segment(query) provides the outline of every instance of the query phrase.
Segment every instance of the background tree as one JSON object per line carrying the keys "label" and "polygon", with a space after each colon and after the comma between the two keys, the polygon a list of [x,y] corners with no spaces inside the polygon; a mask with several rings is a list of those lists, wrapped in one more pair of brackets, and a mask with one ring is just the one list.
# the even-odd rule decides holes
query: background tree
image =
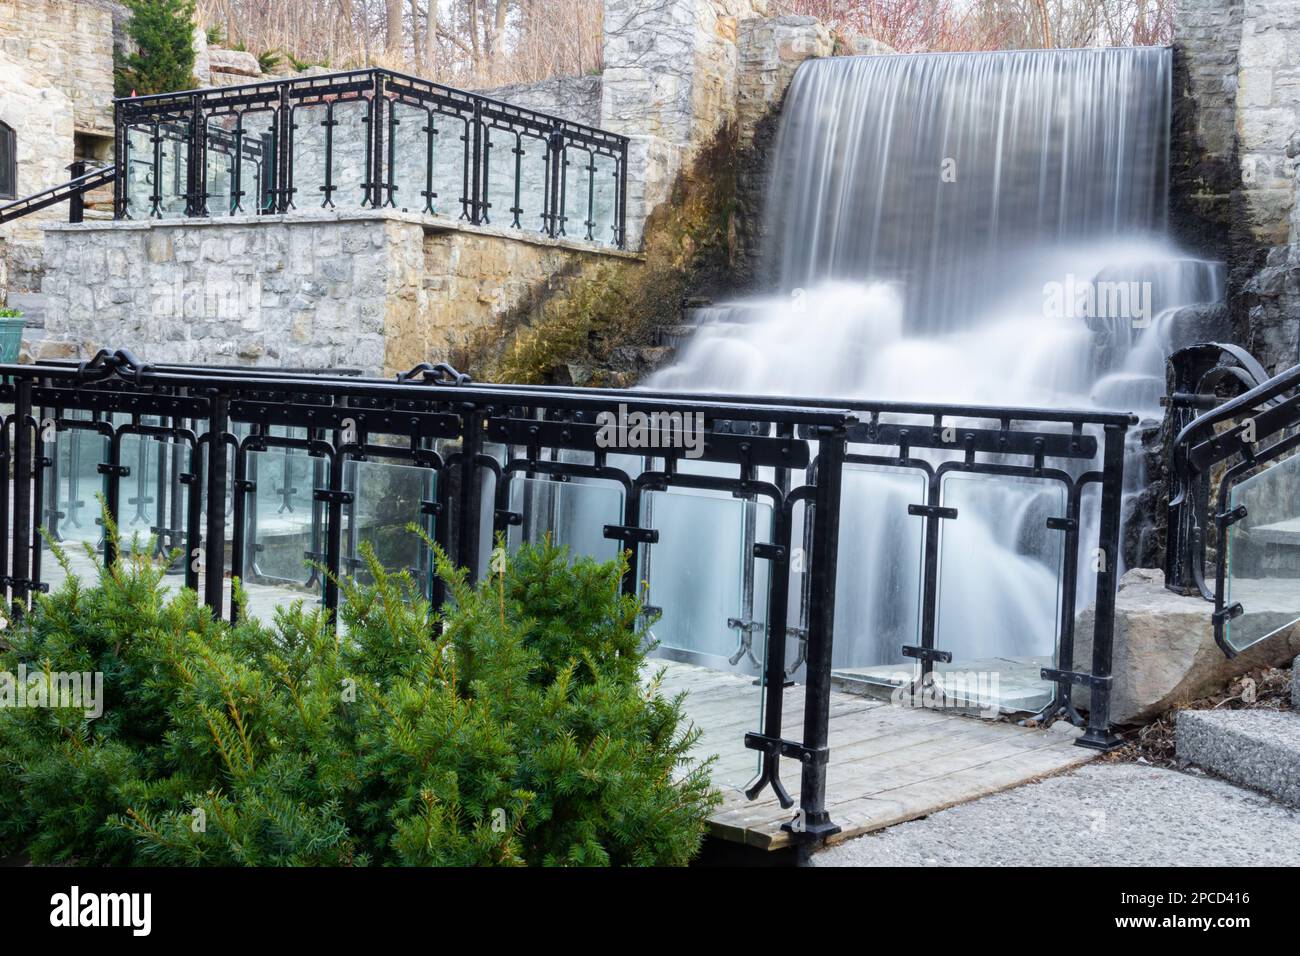
{"label": "background tree", "polygon": [[126,28],[133,50],[120,58],[115,71],[115,82],[119,95],[137,94],[141,95],[194,88],[193,70],[195,56],[193,45],[195,0],[123,0],[132,14]]}

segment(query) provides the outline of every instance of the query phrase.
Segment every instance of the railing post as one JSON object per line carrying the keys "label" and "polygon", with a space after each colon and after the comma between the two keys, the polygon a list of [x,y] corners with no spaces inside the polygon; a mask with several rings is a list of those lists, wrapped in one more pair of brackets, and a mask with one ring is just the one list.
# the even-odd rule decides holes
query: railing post
{"label": "railing post", "polygon": [[274,203],[272,211],[282,213],[287,211],[291,203],[293,192],[293,175],[291,161],[291,144],[292,108],[287,85],[282,85],[279,90],[279,104],[277,108],[274,142]]}
{"label": "railing post", "polygon": [[553,239],[558,235],[558,226],[561,214],[560,201],[560,166],[563,160],[563,136],[558,130],[554,130],[547,136],[548,168],[546,224],[546,234]]}
{"label": "railing post", "polygon": [[386,99],[384,92],[384,78],[381,72],[376,71],[373,80],[371,123],[372,128],[370,173],[371,187],[370,204],[372,208],[378,209],[384,207],[385,178],[388,173],[385,161],[384,137],[385,120],[384,111]]}
{"label": "railing post", "polygon": [[205,602],[215,617],[220,618],[223,610],[226,495],[228,473],[227,448],[225,439],[228,422],[228,396],[214,389],[210,398],[211,403],[207,437],[208,448],[204,592]]}
{"label": "railing post", "polygon": [[25,609],[30,588],[29,573],[33,533],[31,504],[32,484],[33,428],[30,421],[32,414],[32,379],[15,379],[14,444],[14,472],[12,550],[12,604],[15,615],[20,615]]}
{"label": "railing post", "polygon": [[622,143],[618,186],[616,197],[617,219],[616,244],[619,249],[626,249],[626,216],[628,165],[628,139],[624,138]]}
{"label": "railing post", "polygon": [[1097,560],[1098,567],[1095,602],[1095,627],[1093,636],[1091,673],[1089,682],[1090,704],[1087,731],[1075,742],[1080,746],[1111,751],[1123,741],[1111,731],[1109,720],[1110,697],[1112,686],[1112,664],[1121,522],[1126,427],[1117,425],[1105,425],[1104,430],[1103,468]]}
{"label": "railing post", "polygon": [[469,583],[474,583],[478,576],[481,497],[477,460],[482,444],[483,417],[481,412],[471,406],[463,413],[462,458],[456,517],[458,548],[457,558],[459,565],[467,570]]}
{"label": "railing post", "polygon": [[200,94],[194,94],[189,101],[191,111],[187,141],[187,194],[186,217],[204,217],[208,216],[206,182],[206,120],[202,108],[202,98]]}
{"label": "railing post", "polygon": [[[80,190],[74,190],[69,197],[69,223],[82,223],[84,219],[84,193]],[[71,179],[76,180],[86,174],[86,164],[84,160],[76,160],[67,167]]]}
{"label": "railing post", "polygon": [[467,146],[471,152],[471,184],[470,221],[474,224],[480,224],[482,220],[482,133],[481,102],[475,97],[472,119],[472,128],[471,141]]}
{"label": "railing post", "polygon": [[114,219],[126,219],[127,183],[129,163],[129,135],[124,121],[123,108],[121,102],[114,102],[114,164],[115,168],[114,185]]}
{"label": "railing post", "polygon": [[812,554],[808,556],[811,582],[809,629],[807,641],[806,678],[803,743],[804,747],[800,799],[800,817],[789,828],[801,839],[805,851],[841,829],[830,820],[825,804],[826,773],[829,756],[829,719],[836,588],[836,576],[843,465],[846,448],[846,434],[842,427],[822,428],[818,436],[817,482],[814,502]]}

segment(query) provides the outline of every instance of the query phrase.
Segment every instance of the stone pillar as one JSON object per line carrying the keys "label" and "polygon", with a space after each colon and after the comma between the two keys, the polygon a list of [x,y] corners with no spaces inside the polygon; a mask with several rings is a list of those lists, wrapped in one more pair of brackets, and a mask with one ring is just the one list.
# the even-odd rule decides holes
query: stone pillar
{"label": "stone pillar", "polygon": [[1300,222],[1296,219],[1295,139],[1300,123],[1300,7],[1295,0],[1180,0],[1175,17],[1175,72],[1171,210],[1173,235],[1184,247],[1228,263],[1228,324],[1221,333],[1245,345],[1273,372],[1300,362]]}
{"label": "stone pillar", "polygon": [[632,138],[629,146],[627,222],[629,247],[639,247],[645,215],[667,198],[674,178],[692,159],[696,151],[736,116],[736,34],[738,21],[765,13],[766,0],[606,0],[604,14],[605,34],[601,126]]}
{"label": "stone pillar", "polygon": [[739,286],[762,286],[764,277],[757,265],[762,243],[763,201],[767,193],[770,153],[779,122],[779,111],[788,88],[799,66],[810,58],[832,56],[835,42],[829,30],[812,16],[783,16],[765,19],[753,18],[741,21],[737,35],[738,58],[737,75],[737,158],[735,236],[732,265]]}

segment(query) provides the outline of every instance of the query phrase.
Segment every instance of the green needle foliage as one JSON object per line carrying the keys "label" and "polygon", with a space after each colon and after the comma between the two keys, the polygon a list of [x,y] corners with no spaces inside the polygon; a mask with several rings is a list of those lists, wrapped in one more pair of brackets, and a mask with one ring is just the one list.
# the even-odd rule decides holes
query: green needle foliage
{"label": "green needle foliage", "polygon": [[619,566],[580,560],[570,565],[566,551],[546,545],[523,548],[476,588],[439,553],[436,565],[450,597],[440,613],[429,606],[408,574],[390,574],[368,553],[370,585],[341,581],[340,639],[321,612],[295,604],[278,610],[273,623],[214,621],[192,591],[166,594],[164,562],[150,560],[147,548],[127,548],[116,566],[98,568],[98,585],[86,588],[72,576],[7,635],[0,671],[103,672],[104,716],[88,720],[81,709],[0,707],[0,849],[25,852],[37,863],[208,865],[682,865],[698,851],[707,816],[719,799],[709,785],[708,764],[691,756],[699,734],[684,721],[681,698],[667,699],[646,675],[639,601],[619,593]]}
{"label": "green needle foliage", "polygon": [[125,29],[135,49],[118,58],[115,73],[115,85],[118,96],[151,94],[190,89],[194,86],[193,72],[195,57],[193,44],[195,0],[122,0],[132,14]]}

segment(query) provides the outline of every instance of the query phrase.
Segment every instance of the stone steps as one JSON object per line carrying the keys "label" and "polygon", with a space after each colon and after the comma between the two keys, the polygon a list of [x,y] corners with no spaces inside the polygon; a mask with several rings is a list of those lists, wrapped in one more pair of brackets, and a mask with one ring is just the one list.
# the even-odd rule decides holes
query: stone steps
{"label": "stone steps", "polygon": [[1293,710],[1183,711],[1176,716],[1176,751],[1180,761],[1201,767],[1228,781],[1266,794],[1290,806],[1300,808],[1300,709],[1300,669],[1300,658],[1293,667],[1292,690]]}

